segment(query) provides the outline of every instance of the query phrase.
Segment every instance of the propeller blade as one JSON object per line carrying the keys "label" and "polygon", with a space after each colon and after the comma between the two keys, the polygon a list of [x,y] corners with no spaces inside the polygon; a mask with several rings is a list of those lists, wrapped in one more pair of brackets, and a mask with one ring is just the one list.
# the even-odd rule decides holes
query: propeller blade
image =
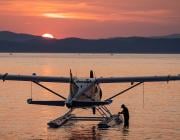
{"label": "propeller blade", "polygon": [[73,76],[70,68],[70,81],[72,84],[73,80]]}

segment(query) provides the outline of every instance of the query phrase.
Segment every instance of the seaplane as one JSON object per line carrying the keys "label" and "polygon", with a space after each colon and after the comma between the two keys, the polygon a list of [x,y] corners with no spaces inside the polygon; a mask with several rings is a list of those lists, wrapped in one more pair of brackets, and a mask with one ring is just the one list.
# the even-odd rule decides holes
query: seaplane
{"label": "seaplane", "polygon": [[[172,76],[171,75],[163,76],[152,76],[130,77],[101,77],[97,78],[92,70],[90,72],[89,77],[81,78],[73,76],[73,75],[70,69],[70,77],[43,76],[39,76],[34,73],[31,75],[12,75],[7,73],[3,74],[0,74],[0,79],[4,81],[8,80],[23,81],[27,81],[32,82],[37,85],[43,88],[53,94],[61,98],[61,100],[55,101],[46,101],[34,100],[31,98],[26,100],[28,104],[41,105],[56,106],[67,107],[68,111],[62,116],[58,117],[58,118],[47,123],[51,127],[55,128],[63,126],[67,122],[71,120],[88,121],[100,121],[97,127],[110,127],[116,124],[119,124],[123,122],[123,118],[118,114],[112,114],[110,110],[108,109],[107,105],[110,105],[113,101],[113,99],[122,94],[146,82],[152,82],[175,81],[180,80],[180,75],[176,75]],[[114,95],[106,99],[102,99],[103,94],[100,85],[104,83],[130,83],[130,87],[129,87]],[[70,88],[68,97],[65,97],[42,84],[43,82],[66,83],[70,85]],[[89,117],[91,116],[79,117],[71,113],[78,108],[87,109],[91,109],[93,114],[96,115],[96,112],[98,112],[99,116],[95,116]]]}

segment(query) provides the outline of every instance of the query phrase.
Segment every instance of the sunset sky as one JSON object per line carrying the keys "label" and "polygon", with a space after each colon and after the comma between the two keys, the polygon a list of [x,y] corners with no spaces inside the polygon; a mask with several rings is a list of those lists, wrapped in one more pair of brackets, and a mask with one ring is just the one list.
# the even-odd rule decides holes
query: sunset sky
{"label": "sunset sky", "polygon": [[122,36],[143,36],[162,35],[167,34],[180,33],[180,0],[29,0],[0,0],[0,30],[6,30],[21,33],[19,32],[26,33],[37,35],[41,35],[45,33],[50,33],[57,38],[73,37],[90,38],[104,38]]}

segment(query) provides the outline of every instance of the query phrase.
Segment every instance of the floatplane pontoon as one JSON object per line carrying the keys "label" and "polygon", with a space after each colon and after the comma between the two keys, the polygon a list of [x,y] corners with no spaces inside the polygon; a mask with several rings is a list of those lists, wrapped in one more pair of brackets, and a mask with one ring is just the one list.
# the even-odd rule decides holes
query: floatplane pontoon
{"label": "floatplane pontoon", "polygon": [[[143,83],[148,82],[154,82],[173,81],[180,80],[180,75],[174,76],[153,76],[131,77],[111,77],[107,78],[99,77],[101,78],[96,78],[93,71],[90,71],[90,77],[88,78],[82,78],[74,77],[71,72],[71,69],[70,72],[70,77],[63,77],[41,76],[37,76],[36,74],[30,75],[11,75],[7,73],[5,74],[0,74],[0,79],[4,80],[3,81],[7,80],[26,81],[30,81],[47,90],[53,94],[59,97],[64,100],[56,101],[36,101],[31,98],[27,100],[28,105],[29,104],[43,105],[54,106],[65,106],[70,110],[62,116],[54,120],[49,122],[48,125],[51,127],[58,127],[62,126],[71,120],[88,121],[99,121],[101,122],[97,125],[100,127],[110,127],[114,125],[122,123],[123,120],[120,115],[111,113],[107,106],[111,104],[114,98],[134,88]],[[102,91],[99,85],[99,84],[103,83],[131,83],[130,87],[104,100],[102,100]],[[69,95],[67,98],[43,85],[42,82],[68,83],[70,84],[70,90]],[[92,109],[92,111],[94,115],[93,117],[88,116],[82,117],[75,116],[75,115],[71,113],[78,108],[88,108]],[[95,116],[95,115],[97,111],[101,115],[99,116]]]}

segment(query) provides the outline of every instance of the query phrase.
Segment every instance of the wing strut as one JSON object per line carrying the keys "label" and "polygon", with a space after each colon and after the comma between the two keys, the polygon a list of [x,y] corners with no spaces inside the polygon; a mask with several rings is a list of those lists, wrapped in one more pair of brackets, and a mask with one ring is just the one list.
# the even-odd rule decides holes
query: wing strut
{"label": "wing strut", "polygon": [[143,83],[144,82],[140,82],[122,91],[111,97],[105,100],[105,101],[110,100],[111,100],[116,97],[120,95],[121,94],[122,94],[135,87]]}
{"label": "wing strut", "polygon": [[63,96],[50,89],[39,83],[35,81],[32,82],[34,83],[45,89],[50,92],[57,96],[61,97],[61,98],[65,100],[67,99]]}

